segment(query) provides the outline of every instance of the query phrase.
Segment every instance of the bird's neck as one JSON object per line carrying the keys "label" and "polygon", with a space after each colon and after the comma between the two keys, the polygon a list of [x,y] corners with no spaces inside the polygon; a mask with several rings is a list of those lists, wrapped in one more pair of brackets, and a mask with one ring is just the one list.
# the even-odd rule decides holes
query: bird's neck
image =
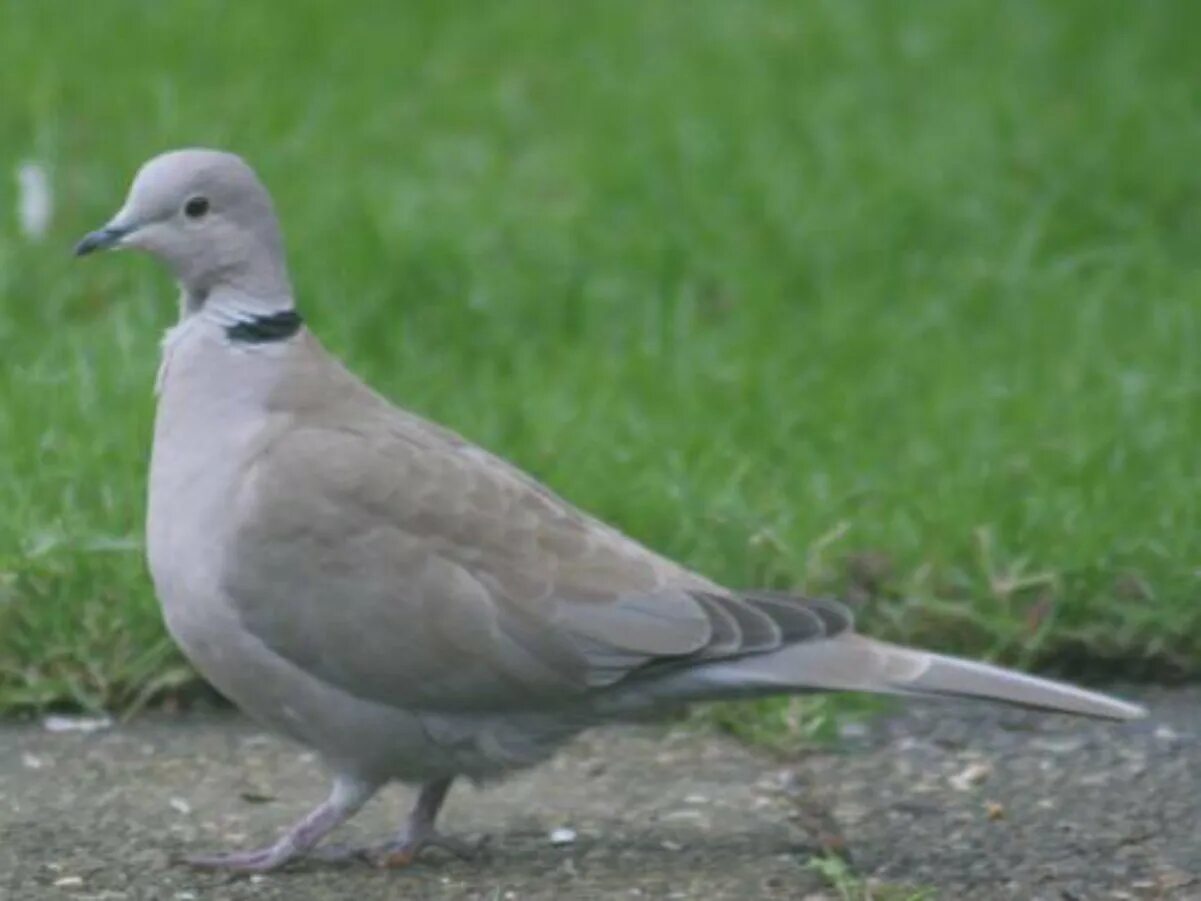
{"label": "bird's neck", "polygon": [[258,297],[241,292],[216,289],[199,299],[185,290],[181,299],[181,326],[194,317],[222,329],[230,341],[258,344],[288,339],[297,333],[303,322],[289,293],[283,293],[266,297]]}
{"label": "bird's neck", "polygon": [[203,360],[222,361],[219,368],[229,369],[229,357],[214,350],[221,348],[233,351],[250,351],[254,353],[236,353],[236,357],[274,358],[285,351],[303,329],[303,321],[289,296],[283,295],[273,299],[256,297],[240,292],[213,291],[199,303],[185,291],[181,297],[179,322],[165,334],[162,343],[162,354],[155,392],[161,394],[170,373],[181,369],[180,360],[194,358],[195,362],[182,365],[183,369],[201,371]]}

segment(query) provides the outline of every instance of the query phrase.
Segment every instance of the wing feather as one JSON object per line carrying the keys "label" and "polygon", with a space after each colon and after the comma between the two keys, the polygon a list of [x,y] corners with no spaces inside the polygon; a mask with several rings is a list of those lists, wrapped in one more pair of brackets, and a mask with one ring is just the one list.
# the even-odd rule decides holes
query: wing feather
{"label": "wing feather", "polygon": [[[226,549],[222,585],[242,624],[275,653],[358,696],[399,706],[450,709],[524,707],[556,703],[633,678],[654,677],[655,669],[772,651],[783,644],[831,634],[847,616],[769,595],[735,596],[582,513],[518,470],[448,431],[393,407],[381,398],[346,385],[339,404],[305,407],[300,417],[285,402],[246,468],[233,515],[237,525]],[[310,401],[301,383],[290,406]]]}

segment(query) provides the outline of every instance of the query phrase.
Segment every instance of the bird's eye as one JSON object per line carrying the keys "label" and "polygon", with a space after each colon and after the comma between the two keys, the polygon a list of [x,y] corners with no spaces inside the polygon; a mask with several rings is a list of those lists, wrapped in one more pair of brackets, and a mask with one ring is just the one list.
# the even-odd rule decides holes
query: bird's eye
{"label": "bird's eye", "polygon": [[184,206],[184,212],[187,217],[191,219],[198,219],[206,215],[209,210],[210,204],[206,197],[199,196],[188,199]]}

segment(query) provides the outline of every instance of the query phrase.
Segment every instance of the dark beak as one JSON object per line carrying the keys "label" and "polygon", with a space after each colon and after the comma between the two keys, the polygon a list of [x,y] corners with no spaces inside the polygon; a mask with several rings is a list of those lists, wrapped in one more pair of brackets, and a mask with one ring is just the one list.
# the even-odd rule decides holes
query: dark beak
{"label": "dark beak", "polygon": [[132,231],[131,227],[121,227],[107,226],[86,235],[74,248],[74,256],[79,257],[98,251],[111,248]]}

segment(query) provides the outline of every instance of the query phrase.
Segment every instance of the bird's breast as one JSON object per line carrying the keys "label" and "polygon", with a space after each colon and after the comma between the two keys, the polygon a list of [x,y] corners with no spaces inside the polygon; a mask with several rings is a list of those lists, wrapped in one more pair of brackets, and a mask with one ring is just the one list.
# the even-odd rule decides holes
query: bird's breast
{"label": "bird's breast", "polygon": [[185,359],[182,367],[174,360],[159,397],[149,477],[147,520],[147,552],[150,571],[171,632],[186,646],[182,633],[191,619],[206,616],[211,606],[220,603],[220,583],[226,549],[237,528],[235,499],[238,487],[252,459],[255,445],[270,419],[247,383],[230,378],[236,366],[204,365]]}

